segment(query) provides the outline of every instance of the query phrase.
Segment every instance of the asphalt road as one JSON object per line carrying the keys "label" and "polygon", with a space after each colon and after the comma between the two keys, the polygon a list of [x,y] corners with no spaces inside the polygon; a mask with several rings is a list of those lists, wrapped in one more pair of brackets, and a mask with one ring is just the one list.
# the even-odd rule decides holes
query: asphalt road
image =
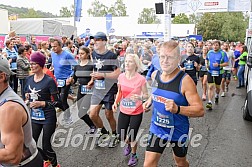
{"label": "asphalt road", "polygon": [[[198,141],[193,144],[191,143],[188,150],[188,159],[191,167],[248,167],[252,166],[252,122],[243,121],[241,109],[245,98],[246,89],[235,89],[236,81],[232,81],[226,97],[220,97],[219,105],[214,105],[212,111],[206,111],[204,118],[191,118],[190,121],[192,130],[191,139],[193,138]],[[126,167],[129,157],[125,157],[122,153],[124,147],[120,145],[115,148],[101,147],[92,147],[93,137],[83,135],[89,129],[82,120],[78,120],[76,107],[72,105],[71,110],[75,123],[71,127],[67,128],[60,126],[57,129],[57,141],[54,148],[58,156],[58,160],[62,167]],[[140,138],[141,146],[139,146],[138,151],[139,162],[137,166],[143,166],[144,158],[144,154],[146,143],[146,137],[148,133],[151,115],[151,112],[144,114],[143,120],[140,129],[142,134]],[[159,167],[170,167],[175,166],[172,157],[172,148],[166,148],[159,163]],[[101,111],[102,118],[106,127],[109,128],[108,123],[105,118],[103,111]],[[201,89],[198,83],[198,91],[201,96]],[[117,118],[118,113],[114,114]]]}

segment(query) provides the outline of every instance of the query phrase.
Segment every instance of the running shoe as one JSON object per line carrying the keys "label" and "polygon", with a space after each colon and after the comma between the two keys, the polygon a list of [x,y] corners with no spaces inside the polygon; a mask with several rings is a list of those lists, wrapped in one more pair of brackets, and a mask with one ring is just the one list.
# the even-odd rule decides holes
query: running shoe
{"label": "running shoe", "polygon": [[124,156],[128,156],[131,152],[131,146],[132,145],[128,144],[127,145],[124,149]]}
{"label": "running shoe", "polygon": [[222,92],[221,97],[225,97],[225,92]]}
{"label": "running shoe", "polygon": [[109,148],[113,148],[117,146],[119,142],[119,141],[118,137],[114,134],[113,133],[110,137],[110,139]]}
{"label": "running shoe", "polygon": [[128,166],[136,166],[138,162],[138,158],[136,154],[131,154],[130,158],[128,162]]}
{"label": "running shoe", "polygon": [[92,134],[94,134],[96,132],[96,128],[95,127],[91,127],[86,133],[87,135]]}
{"label": "running shoe", "polygon": [[207,109],[212,110],[212,104],[213,103],[209,102],[206,104],[206,108],[209,108]]}
{"label": "running shoe", "polygon": [[100,132],[96,134],[98,134],[98,136],[96,140],[96,146],[103,147],[107,145],[107,142],[109,142],[110,136],[109,134],[104,134]]}

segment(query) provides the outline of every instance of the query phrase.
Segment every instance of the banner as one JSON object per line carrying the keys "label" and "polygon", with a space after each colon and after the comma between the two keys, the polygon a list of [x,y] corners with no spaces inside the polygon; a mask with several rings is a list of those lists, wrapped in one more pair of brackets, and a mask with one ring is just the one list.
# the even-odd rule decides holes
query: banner
{"label": "banner", "polygon": [[229,1],[228,4],[228,11],[232,12],[237,11],[251,11],[251,1],[249,0],[227,0]]}
{"label": "banner", "polygon": [[228,0],[180,0],[178,1],[173,1],[173,6],[172,13],[176,14],[183,13],[195,13],[212,12],[227,12],[228,10]]}
{"label": "banner", "polygon": [[[5,35],[0,35],[0,48],[4,48],[5,47],[4,44]],[[27,42],[26,36],[19,36],[21,42],[24,43],[26,40]]]}
{"label": "banner", "polygon": [[106,17],[106,29],[108,35],[110,31],[110,30],[112,27],[112,14],[107,14]]}
{"label": "banner", "polygon": [[76,21],[80,22],[82,7],[82,0],[76,0],[74,1],[75,9],[75,15],[74,18],[75,16],[75,21]]}

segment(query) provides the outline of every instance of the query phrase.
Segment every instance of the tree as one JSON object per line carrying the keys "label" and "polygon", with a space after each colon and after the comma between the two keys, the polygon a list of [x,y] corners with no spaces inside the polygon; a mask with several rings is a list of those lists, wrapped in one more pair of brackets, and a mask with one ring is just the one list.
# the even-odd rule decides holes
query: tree
{"label": "tree", "polygon": [[90,16],[97,17],[104,17],[106,14],[111,13],[112,15],[113,16],[125,16],[127,15],[126,8],[127,8],[123,2],[123,0],[118,0],[110,7],[108,7],[101,3],[100,1],[96,0],[91,4],[92,8],[89,8],[87,11]]}
{"label": "tree", "polygon": [[103,17],[107,14],[108,8],[108,7],[101,3],[97,0],[95,0],[95,1],[91,3],[92,8],[90,8],[87,10],[88,14],[94,17]]}
{"label": "tree", "polygon": [[230,13],[224,13],[222,22],[223,24],[221,32],[221,39],[227,41],[241,41],[243,42],[245,38],[246,32],[246,30],[248,23],[247,19],[245,18],[242,12],[234,12]]}
{"label": "tree", "polygon": [[201,34],[205,40],[210,39],[219,39],[221,29],[223,28],[221,27],[219,27],[219,25],[215,17],[214,18],[214,13],[204,13],[201,19],[197,28],[198,28],[198,34]]}
{"label": "tree", "polygon": [[183,13],[178,14],[180,15],[176,15],[172,21],[173,24],[189,24],[189,20],[187,16],[188,15],[186,15]]}
{"label": "tree", "polygon": [[32,8],[28,9],[29,10],[25,13],[23,13],[19,16],[22,18],[39,18],[42,16],[40,15]]}
{"label": "tree", "polygon": [[139,13],[138,24],[160,24],[161,22],[161,20],[157,18],[157,14],[156,16],[154,8],[144,8],[140,14]]}
{"label": "tree", "polygon": [[225,41],[244,41],[245,37],[245,34],[248,23],[248,19],[244,16],[242,12],[221,12],[217,13],[205,13],[201,18],[197,26],[198,30],[198,34],[201,34],[205,40],[210,39],[217,39]]}
{"label": "tree", "polygon": [[192,24],[193,24],[197,25],[199,22],[202,16],[202,14],[198,13],[196,14],[192,13],[194,14],[190,14],[188,18],[189,19],[189,23]]}
{"label": "tree", "polygon": [[74,14],[70,11],[72,10],[70,10],[66,7],[62,7],[60,10],[60,17],[72,17],[73,15]]}

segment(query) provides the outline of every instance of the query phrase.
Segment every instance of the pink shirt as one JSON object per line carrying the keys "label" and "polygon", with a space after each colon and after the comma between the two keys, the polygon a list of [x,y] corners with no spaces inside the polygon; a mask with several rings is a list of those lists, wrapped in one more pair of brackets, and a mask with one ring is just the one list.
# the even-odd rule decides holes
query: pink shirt
{"label": "pink shirt", "polygon": [[136,94],[141,96],[142,94],[142,87],[146,84],[146,80],[143,76],[138,73],[132,78],[130,80],[126,78],[125,73],[123,73],[119,75],[118,80],[118,84],[120,85],[122,94],[122,98],[120,104],[120,111],[125,114],[132,115],[137,115],[142,113],[143,112],[142,101],[140,100],[134,101],[130,100],[131,95]]}

